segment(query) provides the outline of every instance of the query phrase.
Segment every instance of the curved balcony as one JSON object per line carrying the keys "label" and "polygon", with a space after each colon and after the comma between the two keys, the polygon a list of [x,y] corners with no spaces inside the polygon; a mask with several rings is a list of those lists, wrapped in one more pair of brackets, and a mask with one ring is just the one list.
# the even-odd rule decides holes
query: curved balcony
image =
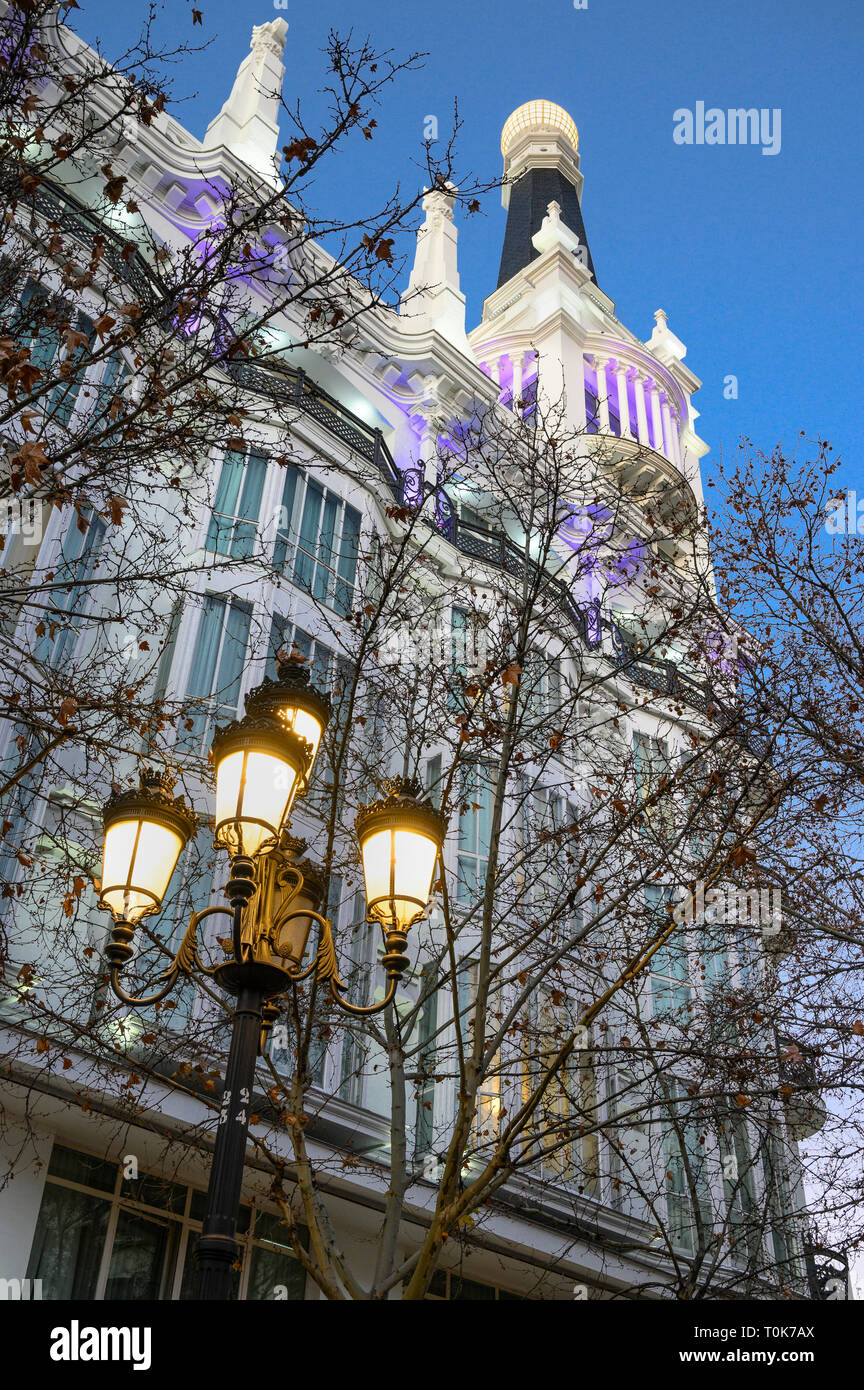
{"label": "curved balcony", "polygon": [[695,499],[685,477],[681,440],[682,423],[687,417],[687,402],[670,373],[654,357],[632,345],[618,345],[605,338],[590,345],[583,361],[586,425],[588,434],[598,437],[598,454],[610,454],[610,468],[623,490],[638,500],[658,499],[662,514],[680,513],[681,500],[695,513]]}
{"label": "curved balcony", "polygon": [[787,1123],[794,1140],[807,1140],[822,1129],[827,1119],[827,1108],[819,1089],[817,1066],[818,1051],[786,1036],[778,1035],[780,1088],[786,1110]]}
{"label": "curved balcony", "polygon": [[629,499],[651,510],[656,520],[676,530],[698,523],[698,507],[694,493],[678,467],[651,446],[634,439],[620,437],[613,432],[592,434],[592,440],[596,461],[616,490]]}
{"label": "curved balcony", "polygon": [[[43,180],[27,198],[20,199],[20,189],[14,189],[15,197],[33,213],[41,215],[50,223],[71,234],[90,252],[98,236],[103,247],[103,257],[117,276],[130,285],[139,296],[158,301],[163,292],[156,277],[146,262],[140,247],[80,201],[61,184]],[[2,178],[3,191],[9,192],[8,179]]]}

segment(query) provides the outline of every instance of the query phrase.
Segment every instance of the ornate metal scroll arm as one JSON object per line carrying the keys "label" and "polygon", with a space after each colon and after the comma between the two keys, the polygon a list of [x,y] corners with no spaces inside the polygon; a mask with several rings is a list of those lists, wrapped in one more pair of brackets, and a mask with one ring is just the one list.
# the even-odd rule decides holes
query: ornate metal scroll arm
{"label": "ornate metal scroll arm", "polygon": [[[374,1014],[384,1009],[393,999],[398,981],[395,976],[391,976],[385,997],[375,1005],[361,1006],[351,1003],[345,996],[346,987],[340,976],[331,919],[315,912],[300,910],[283,916],[280,926],[286,926],[294,919],[303,919],[315,923],[318,929],[318,946],[310,965],[303,969],[293,969],[288,972],[292,984],[296,986],[315,974],[319,982],[328,986],[331,997],[338,1006],[348,1013],[359,1016]],[[279,954],[279,940],[277,935],[273,948],[275,953]]]}
{"label": "ornate metal scroll arm", "polygon": [[120,986],[119,977],[122,965],[116,962],[111,964],[110,979],[112,990],[122,1002],[136,1006],[142,1006],[161,1001],[172,991],[180,975],[191,976],[195,974],[212,975],[217,967],[205,967],[199,954],[197,931],[199,925],[206,917],[219,913],[233,917],[233,913],[230,909],[217,906],[211,906],[198,913],[193,910],[179,947],[170,966],[155,978],[166,982],[160,989],[149,995],[130,995]]}
{"label": "ornate metal scroll arm", "polygon": [[[300,909],[292,912],[280,912],[274,922],[272,937],[272,951],[284,959],[290,952],[280,950],[280,936],[293,920],[314,923],[318,930],[318,945],[311,963],[302,970],[298,963],[286,970],[291,984],[296,986],[315,974],[319,982],[326,985],[334,1002],[346,1012],[356,1016],[372,1015],[380,1012],[393,1001],[399,977],[391,970],[385,998],[373,1005],[361,1006],[351,1003],[345,995],[346,987],[340,976],[331,919],[308,909]],[[288,901],[294,901],[301,888],[298,888]],[[302,874],[296,871],[302,884]]]}

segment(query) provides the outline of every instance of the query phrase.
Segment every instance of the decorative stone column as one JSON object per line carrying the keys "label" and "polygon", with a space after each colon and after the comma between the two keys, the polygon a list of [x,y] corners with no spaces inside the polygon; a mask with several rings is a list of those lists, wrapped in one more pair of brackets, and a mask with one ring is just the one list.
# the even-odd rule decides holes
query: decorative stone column
{"label": "decorative stone column", "polygon": [[633,368],[633,376],[639,437],[639,442],[646,445],[650,443],[647,420],[644,380],[637,370]]}
{"label": "decorative stone column", "polygon": [[618,405],[621,433],[622,438],[633,438],[630,424],[629,402],[627,388],[627,367],[617,362],[613,368],[617,387]]}
{"label": "decorative stone column", "polygon": [[648,400],[650,404],[652,421],[652,431],[654,442],[653,446],[660,454],[664,453],[663,429],[660,411],[659,391],[656,382],[652,381],[648,387]]}
{"label": "decorative stone column", "polygon": [[683,456],[681,444],[681,433],[682,423],[677,411],[673,410],[671,414],[672,422],[672,433],[673,461],[679,470],[684,474]]}
{"label": "decorative stone column", "polygon": [[671,462],[675,463],[674,438],[674,428],[668,395],[664,394],[661,404],[661,414],[665,443],[665,455]]}
{"label": "decorative stone column", "polygon": [[610,433],[610,420],[608,404],[608,387],[606,373],[606,359],[600,357],[595,352],[594,357],[594,367],[597,380],[598,412],[598,428],[601,433]]}

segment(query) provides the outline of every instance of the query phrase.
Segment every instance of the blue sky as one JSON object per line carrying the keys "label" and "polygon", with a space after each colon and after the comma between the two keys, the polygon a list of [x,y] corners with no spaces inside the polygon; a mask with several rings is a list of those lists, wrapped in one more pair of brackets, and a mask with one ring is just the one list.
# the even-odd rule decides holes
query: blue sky
{"label": "blue sky", "polygon": [[[337,160],[315,194],[323,212],[374,210],[396,179],[414,187],[424,118],[435,113],[443,131],[457,97],[462,120],[461,167],[483,177],[500,173],[499,130],[511,110],[528,99],[545,97],[569,109],[579,128],[586,226],[600,285],[614,300],[619,317],[642,338],[650,336],[655,308],[667,310],[670,326],[688,346],[687,364],[704,382],[695,402],[712,455],[733,450],[741,434],[768,449],[781,441],[793,446],[800,430],[829,439],[846,462],[843,481],[864,491],[861,314],[862,294],[860,149],[864,143],[860,57],[864,35],[864,8],[858,0],[594,0],[578,11],[571,0],[438,0],[434,3],[330,0],[320,7],[289,0],[286,10],[260,0],[246,6],[223,0],[195,0],[204,24],[193,28],[188,0],[172,0],[157,12],[161,36],[213,43],[175,69],[173,113],[199,135],[226,98],[254,24],[281,15],[288,22],[286,94],[321,107],[315,90],[328,26],[370,35],[379,47],[429,51],[422,72],[402,78],[384,103],[374,144],[357,144]],[[701,101],[709,108],[781,108],[783,145],[774,157],[753,146],[680,146],[673,141],[673,112]],[[471,326],[496,282],[504,219],[499,195],[492,194],[483,212],[460,227],[460,266]],[[143,7],[138,0],[81,0],[74,27],[112,57],[133,39]],[[738,377],[738,399],[724,399],[724,378]]]}

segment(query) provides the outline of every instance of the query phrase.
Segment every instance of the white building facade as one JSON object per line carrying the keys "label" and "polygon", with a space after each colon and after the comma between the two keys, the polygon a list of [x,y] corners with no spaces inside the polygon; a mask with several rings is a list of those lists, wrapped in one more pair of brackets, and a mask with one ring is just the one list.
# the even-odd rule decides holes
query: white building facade
{"label": "white building facade", "polygon": [[[339,633],[361,581],[357,566],[375,530],[386,534],[422,483],[438,486],[438,424],[480,403],[516,413],[555,408],[573,433],[606,441],[601,466],[634,503],[649,495],[659,514],[698,518],[703,502],[694,376],[662,309],[645,341],[624,326],[598,283],[581,211],[582,178],[577,128],[560,106],[533,100],[512,114],[502,132],[507,222],[498,283],[470,331],[459,281],[454,197],[446,188],[426,194],[412,272],[400,305],[369,315],[340,354],[289,350],[278,374],[241,362],[234,373],[263,439],[271,400],[292,406],[292,449],[308,466],[281,467],[279,433],[252,457],[229,448],[213,457],[210,494],[191,524],[189,563],[198,567],[197,600],[179,610],[159,680],[164,699],[200,702],[187,739],[199,751],[286,649],[297,649],[323,682],[341,660]],[[95,1061],[73,1038],[48,1056],[21,1048],[28,1029],[14,984],[3,997],[0,1030],[10,1062],[3,1084],[2,1154],[15,1176],[0,1189],[0,1277],[41,1282],[41,1297],[95,1300],[193,1297],[195,1239],[203,1214],[213,1116],[190,1061],[189,1087],[176,1085],[176,1072]],[[621,1199],[621,1157],[597,1138],[572,1160],[579,1182],[548,1164],[542,1180],[520,1175],[463,1245],[444,1254],[430,1296],[498,1300],[661,1296],[669,1265],[651,1254],[652,1211]],[[162,112],[147,126],[124,125],[111,149],[112,168],[126,175],[145,224],[169,247],[197,238],[215,211],[206,188],[245,169],[272,180],[287,25],[278,19],[258,26],[229,98],[200,141]],[[317,1047],[308,1140],[334,1225],[361,1281],[372,1276],[387,1184],[388,1098],[379,1057],[338,1028]],[[642,747],[662,739],[670,757],[711,701],[707,683],[661,659],[620,672],[622,633],[641,600],[621,585],[613,612],[588,573],[569,594],[569,618],[557,634],[561,670],[587,657],[609,672],[609,699],[631,700],[623,738]],[[270,1193],[271,1171],[250,1147],[239,1235],[244,1253],[236,1290],[240,1299],[300,1299],[320,1296],[288,1249]],[[457,478],[440,488],[429,516],[431,554],[445,588],[495,585],[496,570],[506,574],[508,535],[490,530]],[[452,1078],[419,1094],[415,1127],[416,1173],[400,1242],[409,1253],[435,1201],[436,1129],[452,1102]],[[655,1002],[664,989],[705,996],[705,967],[698,962],[654,970]],[[675,1161],[664,1149],[662,1172],[642,1174],[672,1223],[689,1198],[668,1174]],[[482,828],[452,827],[446,859],[455,879],[471,854],[483,859]],[[821,1123],[816,1102],[780,1118],[785,1157]],[[329,896],[337,939],[348,941],[364,910],[341,883]],[[38,564],[63,551],[74,524],[68,509],[51,511]],[[282,579],[266,585],[243,567],[244,546],[263,547]],[[261,1124],[257,1130],[291,1175],[291,1147],[285,1127]],[[797,1261],[797,1295],[807,1297],[803,1215],[797,1245],[781,1258]],[[793,1170],[784,1183],[787,1213],[802,1207],[799,1175]],[[736,982],[752,965],[731,946],[724,967]],[[98,566],[99,535],[84,534],[80,561]],[[105,928],[92,917],[83,930],[91,947],[101,951]],[[645,1133],[636,1125],[627,1161],[638,1166]],[[296,832],[315,840],[314,816],[301,809]],[[199,905],[218,900],[218,881],[199,884]],[[658,541],[671,565],[681,564],[674,535]],[[600,1105],[610,1081],[598,1062],[593,1082]],[[132,1016],[125,1040],[147,1028],[143,1012]],[[213,570],[213,553],[238,560],[231,570]],[[76,41],[60,28],[56,40],[72,58]],[[274,1033],[273,1064],[291,1066]],[[42,800],[62,808],[63,783]],[[416,997],[420,970],[405,985],[407,1000]],[[78,637],[72,629],[61,656],[69,660]],[[762,1164],[753,1183],[771,1181]]]}

